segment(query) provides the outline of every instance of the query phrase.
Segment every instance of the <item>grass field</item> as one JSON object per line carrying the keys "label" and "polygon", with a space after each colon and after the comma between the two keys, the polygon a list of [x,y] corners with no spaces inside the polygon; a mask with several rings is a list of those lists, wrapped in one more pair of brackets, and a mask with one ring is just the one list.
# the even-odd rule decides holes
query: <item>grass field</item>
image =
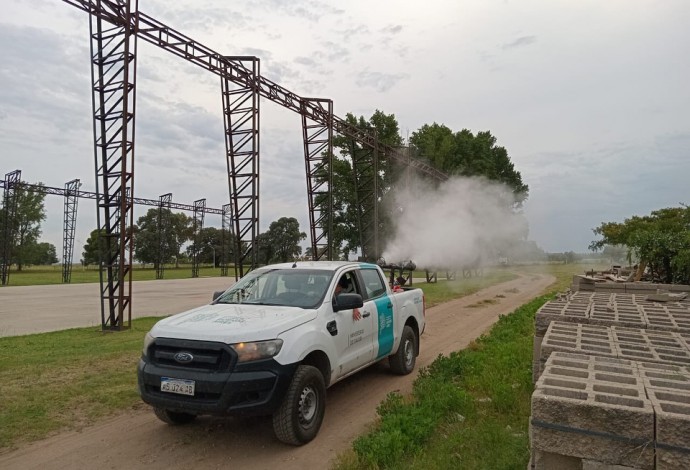
{"label": "grass field", "polygon": [[[8,286],[22,286],[56,284],[62,284],[62,266],[34,266],[18,271],[14,270],[10,273]],[[71,283],[88,283],[99,282],[99,271],[94,267],[86,268],[74,265],[71,276]],[[184,279],[193,277],[191,265],[181,265],[176,269],[173,265],[164,269],[164,279]],[[134,266],[132,273],[132,280],[135,281],[156,279],[156,271],[153,267],[145,268]],[[213,277],[221,275],[221,269],[210,266],[199,266],[199,277]],[[229,266],[228,275],[234,277],[234,268]]]}
{"label": "grass field", "polygon": [[[42,438],[59,430],[79,428],[92,423],[105,416],[133,407],[142,406],[136,390],[136,365],[139,358],[145,332],[149,330],[157,318],[133,319],[131,330],[114,333],[104,333],[98,328],[81,328],[49,333],[0,338],[0,380],[3,398],[0,402],[0,449],[10,448],[20,443]],[[516,275],[506,270],[488,271],[482,278],[457,279],[453,281],[441,280],[436,284],[416,283],[415,286],[424,288],[427,306],[472,293],[486,286],[513,279]]]}

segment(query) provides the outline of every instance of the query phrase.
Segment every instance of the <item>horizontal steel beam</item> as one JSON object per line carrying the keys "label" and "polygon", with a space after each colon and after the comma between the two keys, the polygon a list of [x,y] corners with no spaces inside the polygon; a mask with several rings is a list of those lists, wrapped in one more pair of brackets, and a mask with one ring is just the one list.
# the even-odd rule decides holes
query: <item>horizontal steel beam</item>
{"label": "horizontal steel beam", "polygon": [[[21,187],[25,188],[32,192],[63,196],[68,195],[76,195],[76,197],[97,200],[98,198],[98,193],[78,190],[74,191],[68,190],[64,188],[49,187],[25,183],[21,182]],[[166,208],[174,209],[191,212],[195,212],[195,205],[190,205],[171,202],[166,204]],[[160,200],[139,198],[130,198],[134,204],[150,206],[160,206]],[[223,209],[218,209],[205,207],[202,212],[209,214],[213,214],[224,215]],[[6,180],[0,180],[0,188],[4,188],[6,184]]]}

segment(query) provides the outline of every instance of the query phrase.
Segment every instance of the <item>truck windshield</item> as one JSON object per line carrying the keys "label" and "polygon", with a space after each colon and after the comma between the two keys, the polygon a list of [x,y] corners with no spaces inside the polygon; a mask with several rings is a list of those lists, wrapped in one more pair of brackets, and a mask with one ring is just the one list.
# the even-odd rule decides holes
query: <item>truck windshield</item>
{"label": "truck windshield", "polygon": [[251,272],[226,291],[217,299],[215,303],[230,304],[249,304],[287,306],[303,308],[315,308],[322,303],[333,275],[331,271],[294,269],[281,269],[263,270],[259,269]]}

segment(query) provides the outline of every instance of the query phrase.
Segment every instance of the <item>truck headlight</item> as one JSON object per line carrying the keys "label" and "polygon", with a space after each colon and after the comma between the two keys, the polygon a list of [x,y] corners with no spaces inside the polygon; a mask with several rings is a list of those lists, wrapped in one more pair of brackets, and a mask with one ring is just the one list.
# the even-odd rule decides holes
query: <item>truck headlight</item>
{"label": "truck headlight", "polygon": [[142,356],[145,357],[147,356],[147,352],[150,345],[154,342],[155,338],[155,337],[152,336],[150,332],[147,332],[145,336],[144,341],[142,352]]}
{"label": "truck headlight", "polygon": [[274,340],[255,342],[238,343],[230,345],[237,354],[238,356],[238,363],[266,359],[273,357],[280,352],[283,342],[280,338]]}

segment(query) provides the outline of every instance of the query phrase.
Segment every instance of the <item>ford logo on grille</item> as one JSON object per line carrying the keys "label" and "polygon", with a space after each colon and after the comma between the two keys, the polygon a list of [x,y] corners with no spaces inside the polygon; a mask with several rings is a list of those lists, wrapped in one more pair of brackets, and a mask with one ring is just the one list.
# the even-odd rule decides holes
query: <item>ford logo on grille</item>
{"label": "ford logo on grille", "polygon": [[173,357],[175,361],[182,364],[186,364],[191,362],[194,360],[194,356],[191,353],[187,352],[178,352]]}

